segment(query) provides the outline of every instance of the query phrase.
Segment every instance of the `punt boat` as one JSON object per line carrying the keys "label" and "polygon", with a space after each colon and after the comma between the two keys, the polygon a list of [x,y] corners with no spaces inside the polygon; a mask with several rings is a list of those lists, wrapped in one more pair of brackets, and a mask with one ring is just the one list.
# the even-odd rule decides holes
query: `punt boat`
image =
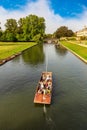
{"label": "punt boat", "polygon": [[37,85],[35,94],[34,99],[34,103],[43,104],[51,104],[52,89],[52,72],[42,72],[41,77]]}

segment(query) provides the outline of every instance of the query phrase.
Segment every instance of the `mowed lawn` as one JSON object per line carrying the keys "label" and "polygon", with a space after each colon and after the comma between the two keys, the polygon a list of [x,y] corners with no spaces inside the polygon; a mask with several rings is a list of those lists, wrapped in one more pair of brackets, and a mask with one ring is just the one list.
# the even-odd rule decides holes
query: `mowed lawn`
{"label": "mowed lawn", "polygon": [[87,47],[84,47],[79,45],[75,42],[71,43],[73,42],[65,41],[61,41],[61,42],[63,45],[71,50],[84,59],[87,60]]}
{"label": "mowed lawn", "polygon": [[0,42],[0,60],[4,59],[15,54],[17,54],[17,53],[22,51],[33,46],[37,44],[38,43],[32,42]]}

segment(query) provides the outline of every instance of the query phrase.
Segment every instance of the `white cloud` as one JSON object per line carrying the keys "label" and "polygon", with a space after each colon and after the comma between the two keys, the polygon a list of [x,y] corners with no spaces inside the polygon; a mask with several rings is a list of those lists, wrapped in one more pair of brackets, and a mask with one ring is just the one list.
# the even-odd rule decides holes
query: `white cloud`
{"label": "white cloud", "polygon": [[59,15],[60,14],[55,14],[53,9],[51,8],[50,4],[51,4],[49,0],[38,0],[35,2],[31,2],[29,1],[26,5],[21,7],[20,10],[7,10],[2,7],[0,7],[0,21],[3,29],[4,27],[4,25],[6,21],[6,19],[13,18],[17,19],[17,21],[20,17],[24,17],[30,14],[34,14],[40,16],[40,17],[44,17],[46,21],[46,33],[52,33],[59,27],[64,25],[69,27],[69,29],[73,29],[71,30],[76,31],[83,28],[84,25],[87,25],[87,9],[86,7],[82,9],[84,9],[84,10],[82,14],[77,15],[77,18],[64,18]]}

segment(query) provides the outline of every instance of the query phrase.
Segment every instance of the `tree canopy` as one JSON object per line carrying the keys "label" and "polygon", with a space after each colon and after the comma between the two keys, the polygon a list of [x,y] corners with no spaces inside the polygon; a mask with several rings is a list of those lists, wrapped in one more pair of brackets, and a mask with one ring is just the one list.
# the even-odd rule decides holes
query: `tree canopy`
{"label": "tree canopy", "polygon": [[58,38],[63,37],[69,37],[74,35],[73,31],[68,29],[69,28],[65,26],[61,26],[61,27],[57,29],[54,33],[54,37]]}
{"label": "tree canopy", "polygon": [[17,21],[14,19],[7,19],[6,23],[5,24],[5,32],[4,30],[2,35],[0,35],[0,40],[3,41],[35,41],[37,42],[43,40],[43,39],[45,32],[45,19],[43,17],[39,17],[35,15],[30,15],[28,16],[24,17],[26,18],[21,18]]}

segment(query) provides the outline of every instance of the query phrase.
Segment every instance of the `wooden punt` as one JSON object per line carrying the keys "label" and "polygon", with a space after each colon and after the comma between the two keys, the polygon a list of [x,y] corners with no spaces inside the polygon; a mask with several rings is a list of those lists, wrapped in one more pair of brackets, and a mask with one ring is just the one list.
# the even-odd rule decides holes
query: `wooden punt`
{"label": "wooden punt", "polygon": [[[35,96],[34,99],[34,103],[45,104],[51,104],[52,89],[52,72],[42,72],[41,77],[36,88]],[[41,86],[43,83],[43,87]]]}

